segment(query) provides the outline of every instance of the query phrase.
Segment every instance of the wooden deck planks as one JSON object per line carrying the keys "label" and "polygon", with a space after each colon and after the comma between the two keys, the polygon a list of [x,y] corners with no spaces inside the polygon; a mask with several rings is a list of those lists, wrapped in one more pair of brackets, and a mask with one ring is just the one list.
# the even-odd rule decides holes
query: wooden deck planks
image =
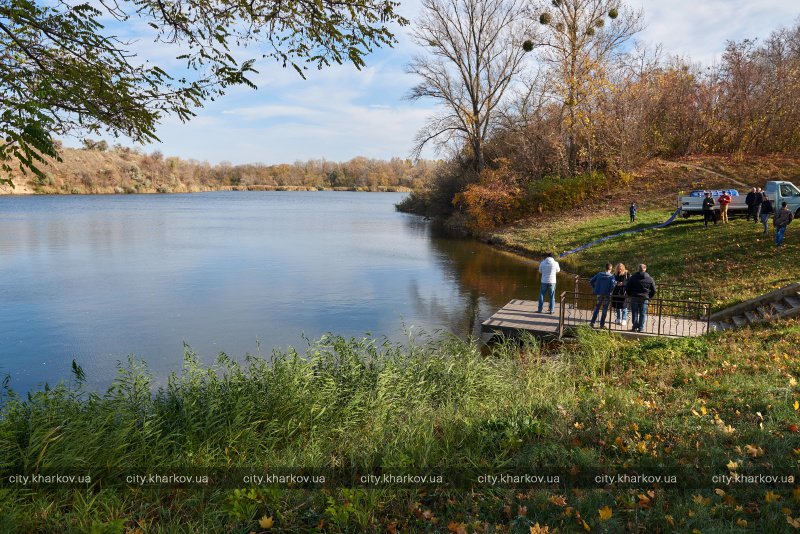
{"label": "wooden deck planks", "polygon": [[[538,336],[557,336],[560,310],[558,302],[553,314],[536,313],[538,302],[534,301],[516,299],[511,301],[482,323],[482,333],[501,333],[513,335],[523,331]],[[694,337],[706,334],[707,324],[702,321],[697,321],[675,317],[663,316],[661,320],[660,335],[664,337]],[[615,318],[613,310],[608,311],[606,329],[627,337],[643,338],[658,336],[659,329],[658,320],[655,310],[649,309],[644,333],[630,332],[630,315],[628,325],[624,327],[607,323]],[[570,328],[579,325],[588,325],[591,318],[592,310],[568,309],[566,313],[565,327]]]}

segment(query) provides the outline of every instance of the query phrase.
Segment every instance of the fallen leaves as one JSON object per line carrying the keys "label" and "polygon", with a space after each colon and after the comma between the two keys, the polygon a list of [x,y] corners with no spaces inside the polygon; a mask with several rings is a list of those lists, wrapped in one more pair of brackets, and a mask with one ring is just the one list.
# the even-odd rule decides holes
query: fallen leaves
{"label": "fallen leaves", "polygon": [[598,512],[600,520],[604,522],[608,520],[612,517],[613,513],[612,509],[608,506],[607,505],[602,508],[598,510]]}

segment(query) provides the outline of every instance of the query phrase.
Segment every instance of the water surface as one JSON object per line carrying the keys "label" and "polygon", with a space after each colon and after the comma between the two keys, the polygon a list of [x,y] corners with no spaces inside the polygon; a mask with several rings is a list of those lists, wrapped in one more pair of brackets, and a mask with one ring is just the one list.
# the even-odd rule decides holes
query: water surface
{"label": "water surface", "polygon": [[55,196],[0,197],[0,374],[10,374],[13,389],[23,391],[69,378],[73,358],[84,367],[92,387],[105,388],[113,378],[117,363],[131,355],[144,359],[161,383],[171,371],[181,369],[185,341],[204,362],[212,362],[220,351],[236,358],[291,345],[304,349],[303,335],[314,340],[328,331],[347,336],[372,335],[398,341],[407,339],[406,332],[446,330],[462,337],[478,335],[480,322],[512,298],[532,298],[539,293],[536,264],[469,240],[448,239],[438,235],[425,220],[393,210],[404,194],[332,192],[220,192],[182,195]]}

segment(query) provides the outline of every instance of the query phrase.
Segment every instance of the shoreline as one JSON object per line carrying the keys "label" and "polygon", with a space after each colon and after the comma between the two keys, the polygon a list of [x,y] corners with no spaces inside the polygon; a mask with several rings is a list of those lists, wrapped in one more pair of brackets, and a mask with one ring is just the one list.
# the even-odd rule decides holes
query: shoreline
{"label": "shoreline", "polygon": [[256,191],[285,192],[352,192],[375,193],[409,193],[413,189],[402,186],[383,186],[373,189],[355,186],[351,187],[333,187],[293,186],[251,185],[249,186],[226,186],[215,188],[192,190],[161,191],[147,191],[125,192],[114,191],[102,192],[81,192],[35,191],[28,187],[17,187],[18,192],[8,191],[6,186],[0,187],[0,197],[39,196],[104,196],[147,195],[162,195],[203,193],[225,191],[239,191],[243,192]]}

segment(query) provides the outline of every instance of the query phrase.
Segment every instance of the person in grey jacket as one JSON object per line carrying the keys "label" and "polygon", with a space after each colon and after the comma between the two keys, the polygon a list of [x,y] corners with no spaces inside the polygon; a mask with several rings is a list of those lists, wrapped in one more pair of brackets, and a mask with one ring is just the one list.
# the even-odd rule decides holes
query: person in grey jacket
{"label": "person in grey jacket", "polygon": [[612,273],[613,265],[607,262],[605,271],[599,272],[590,279],[590,284],[596,297],[596,301],[592,317],[589,326],[594,327],[600,309],[602,308],[602,313],[600,321],[600,327],[604,329],[607,314],[611,300],[611,295],[616,285],[616,281]]}
{"label": "person in grey jacket", "polygon": [[655,296],[657,289],[656,283],[646,271],[647,267],[645,264],[640,264],[638,268],[638,272],[631,276],[626,285],[626,290],[631,302],[632,324],[632,331],[637,332],[643,332],[646,322],[647,307],[649,300]]}

